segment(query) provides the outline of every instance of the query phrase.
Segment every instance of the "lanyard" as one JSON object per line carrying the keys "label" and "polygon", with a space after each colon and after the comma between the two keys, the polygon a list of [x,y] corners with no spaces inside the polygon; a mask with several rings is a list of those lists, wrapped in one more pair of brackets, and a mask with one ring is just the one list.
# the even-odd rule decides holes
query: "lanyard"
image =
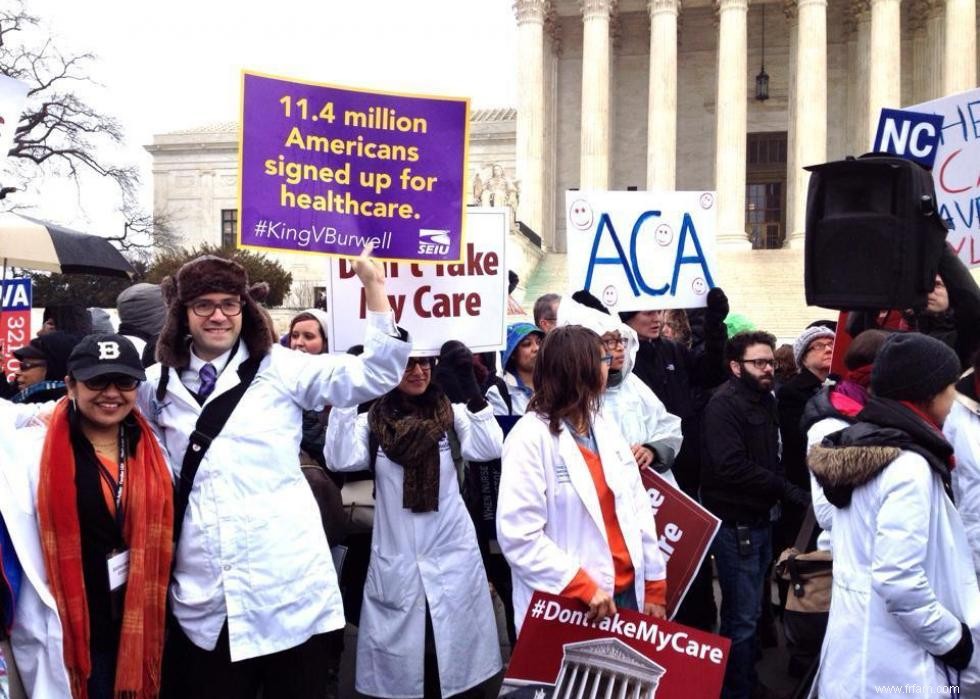
{"label": "lanyard", "polygon": [[124,517],[122,500],[126,474],[126,464],[128,453],[126,435],[121,423],[119,429],[119,441],[118,480],[113,478],[103,463],[99,459],[98,464],[101,476],[109,486],[110,490],[114,492],[115,510],[115,521],[121,533]]}

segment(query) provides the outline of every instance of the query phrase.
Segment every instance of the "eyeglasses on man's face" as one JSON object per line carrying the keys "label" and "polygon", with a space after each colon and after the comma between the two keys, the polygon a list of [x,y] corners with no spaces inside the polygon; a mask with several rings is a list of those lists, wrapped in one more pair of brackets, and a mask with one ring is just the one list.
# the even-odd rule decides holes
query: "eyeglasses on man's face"
{"label": "eyeglasses on man's face", "polygon": [[760,370],[763,370],[768,367],[775,368],[776,364],[775,359],[757,358],[759,359],[748,359],[740,360],[740,364],[749,364]]}
{"label": "eyeglasses on man's face", "polygon": [[614,336],[616,337],[602,338],[602,343],[605,349],[609,351],[613,351],[620,347],[625,347],[626,343],[626,339],[621,336]]}
{"label": "eyeglasses on man's face", "polygon": [[833,349],[834,345],[834,341],[815,341],[808,346],[807,353],[816,351],[817,352],[821,352],[825,351],[829,349]]}
{"label": "eyeglasses on man's face", "polygon": [[219,302],[215,302],[211,300],[203,299],[186,304],[196,316],[206,318],[212,316],[216,310],[220,309],[224,316],[231,317],[241,314],[243,307],[243,302],[239,299],[226,299]]}

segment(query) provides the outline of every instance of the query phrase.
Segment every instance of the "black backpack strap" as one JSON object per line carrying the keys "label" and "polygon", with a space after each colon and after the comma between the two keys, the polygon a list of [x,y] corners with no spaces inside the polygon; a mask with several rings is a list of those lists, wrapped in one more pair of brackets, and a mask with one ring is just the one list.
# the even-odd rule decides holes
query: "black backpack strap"
{"label": "black backpack strap", "polygon": [[[253,356],[242,362],[238,369],[240,383],[232,389],[214,398],[203,410],[190,437],[182,463],[180,475],[175,494],[174,507],[174,544],[179,544],[184,518],[197,471],[214,438],[218,436],[253,381],[264,356]],[[166,387],[163,377],[170,375],[168,370],[161,375],[161,384]]]}

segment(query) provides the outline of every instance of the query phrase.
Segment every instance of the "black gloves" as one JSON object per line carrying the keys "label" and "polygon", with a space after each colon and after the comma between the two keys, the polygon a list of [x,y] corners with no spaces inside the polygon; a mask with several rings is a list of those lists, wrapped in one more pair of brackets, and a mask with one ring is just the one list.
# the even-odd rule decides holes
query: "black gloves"
{"label": "black gloves", "polygon": [[969,628],[965,623],[961,623],[961,637],[957,644],[949,651],[943,655],[935,656],[948,666],[958,671],[964,670],[969,664],[973,654],[974,646],[971,632]]}
{"label": "black gloves", "polygon": [[477,412],[486,406],[486,401],[476,379],[474,371],[472,351],[459,341],[452,340],[447,342],[442,346],[433,377],[441,386],[452,403],[466,403],[471,412]]}
{"label": "black gloves", "polygon": [[608,315],[609,311],[601,301],[587,290],[582,289],[572,294],[572,299],[578,303]]}
{"label": "black gloves", "polygon": [[720,287],[715,287],[710,290],[707,296],[707,305],[705,319],[706,325],[715,325],[723,322],[727,317],[730,310],[728,297]]}
{"label": "black gloves", "polygon": [[784,502],[795,505],[802,508],[808,507],[811,503],[811,497],[810,493],[787,480],[784,480],[782,498]]}

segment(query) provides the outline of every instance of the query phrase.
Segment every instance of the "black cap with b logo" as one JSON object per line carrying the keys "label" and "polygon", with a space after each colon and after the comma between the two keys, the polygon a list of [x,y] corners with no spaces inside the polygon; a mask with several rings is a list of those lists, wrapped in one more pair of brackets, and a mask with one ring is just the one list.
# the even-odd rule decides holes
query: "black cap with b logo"
{"label": "black cap with b logo", "polygon": [[131,377],[141,381],[146,380],[140,356],[132,342],[123,336],[114,334],[96,334],[86,336],[73,350],[68,361],[68,373],[74,378],[81,381],[87,381],[99,376],[110,375],[122,375]]}

